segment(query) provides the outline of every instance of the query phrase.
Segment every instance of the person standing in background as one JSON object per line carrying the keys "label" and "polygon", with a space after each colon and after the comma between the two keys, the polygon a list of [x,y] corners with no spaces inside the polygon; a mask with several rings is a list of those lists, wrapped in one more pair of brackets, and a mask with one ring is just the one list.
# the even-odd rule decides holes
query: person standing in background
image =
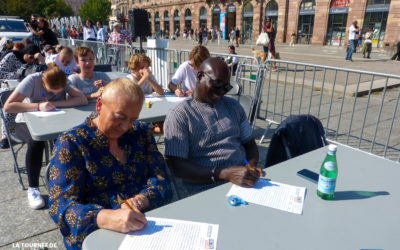
{"label": "person standing in background", "polygon": [[395,53],[391,59],[392,60],[396,60],[397,57],[397,61],[400,61],[400,34],[398,35],[397,50],[396,55]]}
{"label": "person standing in background", "polygon": [[357,21],[355,19],[349,29],[348,42],[349,48],[347,52],[346,59],[346,60],[353,61],[352,59],[352,55],[354,52],[356,48],[357,36],[358,31],[359,33],[359,29],[357,25]]}
{"label": "person standing in background", "polygon": [[364,59],[367,52],[367,58],[370,59],[370,55],[372,48],[372,28],[369,28],[367,32],[365,34],[365,39],[362,50],[363,56]]}
{"label": "person standing in background", "polygon": [[97,21],[97,24],[96,25],[98,30],[97,33],[97,40],[101,42],[106,42],[107,38],[107,33],[104,27],[103,28],[103,23],[101,21]]}
{"label": "person standing in background", "polygon": [[66,25],[64,22],[61,28],[61,37],[64,39],[68,38],[67,37],[67,32]]}
{"label": "person standing in background", "polygon": [[296,38],[296,36],[295,32],[292,32],[291,36],[291,40],[290,41],[289,46],[294,46]]}
{"label": "person standing in background", "polygon": [[84,26],[83,31],[83,40],[97,41],[96,40],[96,35],[97,31],[95,27],[93,25],[92,21],[88,19],[87,21],[86,19],[86,26]]}
{"label": "person standing in background", "polygon": [[240,31],[238,27],[236,27],[235,34],[235,36],[236,46],[239,47],[239,43]]}

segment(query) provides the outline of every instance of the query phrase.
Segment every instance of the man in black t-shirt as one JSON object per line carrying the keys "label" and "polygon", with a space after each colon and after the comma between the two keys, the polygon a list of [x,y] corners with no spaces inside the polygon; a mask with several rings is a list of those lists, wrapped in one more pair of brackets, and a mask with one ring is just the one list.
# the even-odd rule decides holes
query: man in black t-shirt
{"label": "man in black t-shirt", "polygon": [[41,37],[41,45],[51,45],[53,46],[58,44],[57,36],[49,27],[49,25],[46,19],[42,18],[39,18],[37,24],[38,24],[38,28],[36,32],[32,27],[30,23],[29,26],[32,30],[32,32],[33,34]]}
{"label": "man in black t-shirt", "polygon": [[235,36],[236,46],[239,47],[239,43],[240,31],[238,27],[236,27],[235,34]]}

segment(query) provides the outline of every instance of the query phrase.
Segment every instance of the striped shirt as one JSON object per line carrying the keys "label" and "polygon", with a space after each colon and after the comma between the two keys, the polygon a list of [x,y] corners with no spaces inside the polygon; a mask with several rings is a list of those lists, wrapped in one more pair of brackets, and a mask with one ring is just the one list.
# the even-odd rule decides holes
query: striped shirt
{"label": "striped shirt", "polygon": [[190,97],[168,112],[164,125],[165,149],[165,155],[183,158],[202,166],[220,166],[224,167],[240,165],[244,165],[244,160],[246,153],[243,145],[253,138],[253,131],[248,121],[243,108],[236,100],[228,97],[223,97],[217,104],[213,105],[197,101],[192,97]]}
{"label": "striped shirt", "polygon": [[[244,165],[244,160],[246,156],[246,152],[243,145],[253,138],[253,131],[248,121],[243,107],[234,99],[227,97],[223,97],[217,104],[213,105],[197,101],[192,97],[190,97],[168,112],[164,125],[165,151],[165,156],[173,156],[183,158],[201,166],[216,166],[227,167],[240,165]],[[221,182],[214,184],[193,184],[177,178],[177,183],[181,198],[203,191],[216,186],[225,182]]]}

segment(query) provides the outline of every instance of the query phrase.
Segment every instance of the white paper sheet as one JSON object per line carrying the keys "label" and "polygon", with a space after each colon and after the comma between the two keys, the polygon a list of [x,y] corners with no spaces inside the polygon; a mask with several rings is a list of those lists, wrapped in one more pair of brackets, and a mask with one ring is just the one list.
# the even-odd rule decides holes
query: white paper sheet
{"label": "white paper sheet", "polygon": [[245,188],[235,185],[233,185],[226,196],[235,195],[248,202],[274,208],[281,210],[298,214],[302,214],[306,187],[300,187],[284,184],[263,179],[260,179],[253,188]]}
{"label": "white paper sheet", "polygon": [[166,100],[169,102],[180,102],[184,101],[187,97],[183,97],[171,96],[166,96]]}
{"label": "white paper sheet", "polygon": [[149,102],[147,101],[153,102],[162,101],[162,100],[161,98],[150,95],[145,95],[145,102]]}
{"label": "white paper sheet", "polygon": [[150,250],[187,250],[216,249],[219,225],[213,224],[195,222],[151,217],[147,217],[148,224],[141,230],[127,234],[124,239],[119,248],[119,250],[137,249]]}
{"label": "white paper sheet", "polygon": [[53,116],[67,113],[63,110],[57,109],[56,110],[50,111],[42,111],[28,112],[28,113],[40,118],[45,117]]}

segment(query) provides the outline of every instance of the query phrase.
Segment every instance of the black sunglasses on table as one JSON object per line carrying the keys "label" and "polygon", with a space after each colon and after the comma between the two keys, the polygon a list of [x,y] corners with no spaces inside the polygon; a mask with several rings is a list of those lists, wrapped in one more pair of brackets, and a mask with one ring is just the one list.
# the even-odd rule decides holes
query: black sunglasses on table
{"label": "black sunglasses on table", "polygon": [[218,90],[222,89],[226,92],[229,92],[233,87],[233,86],[222,81],[217,79],[215,79],[210,75],[207,73],[203,71],[198,72],[204,74],[213,81],[213,85],[212,85],[214,89],[218,91]]}

